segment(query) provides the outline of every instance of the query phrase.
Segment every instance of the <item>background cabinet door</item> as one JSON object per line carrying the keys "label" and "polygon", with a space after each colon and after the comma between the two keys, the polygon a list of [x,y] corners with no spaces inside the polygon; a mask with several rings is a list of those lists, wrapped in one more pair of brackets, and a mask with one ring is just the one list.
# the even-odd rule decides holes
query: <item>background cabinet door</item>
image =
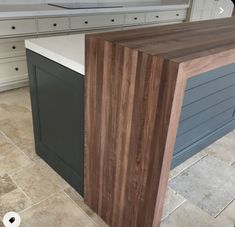
{"label": "background cabinet door", "polygon": [[77,189],[80,194],[83,194],[84,151],[84,76],[66,68],[48,59],[30,51],[27,51],[28,64],[33,117],[36,151],[41,157],[75,188]]}

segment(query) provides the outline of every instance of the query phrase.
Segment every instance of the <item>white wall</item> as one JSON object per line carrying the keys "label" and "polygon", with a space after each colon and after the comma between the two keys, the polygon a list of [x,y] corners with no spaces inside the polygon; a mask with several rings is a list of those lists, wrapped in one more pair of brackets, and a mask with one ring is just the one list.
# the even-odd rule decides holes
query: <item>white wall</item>
{"label": "white wall", "polygon": [[28,4],[37,3],[60,2],[84,2],[82,3],[89,2],[157,2],[161,0],[0,0],[0,4]]}

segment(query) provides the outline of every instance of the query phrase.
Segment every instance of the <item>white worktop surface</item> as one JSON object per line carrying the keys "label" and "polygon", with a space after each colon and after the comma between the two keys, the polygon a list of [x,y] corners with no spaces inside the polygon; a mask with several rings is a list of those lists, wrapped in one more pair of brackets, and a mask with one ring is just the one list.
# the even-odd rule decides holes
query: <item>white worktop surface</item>
{"label": "white worktop surface", "polygon": [[68,35],[64,36],[50,37],[35,39],[26,40],[25,43],[26,48],[35,52],[45,57],[66,67],[83,75],[85,75],[85,34],[78,34],[74,35]]}
{"label": "white worktop surface", "polygon": [[83,9],[74,9],[70,10],[57,7],[51,6],[47,4],[26,4],[28,5],[20,4],[0,4],[0,19],[17,18],[21,17],[24,18],[29,17],[54,16],[77,15],[91,14],[100,13],[124,13],[128,12],[149,11],[156,11],[167,10],[180,9],[184,9],[189,7],[189,0],[163,0],[160,2],[155,2],[133,3],[135,2],[129,3],[119,3],[124,6],[121,8],[117,8]]}

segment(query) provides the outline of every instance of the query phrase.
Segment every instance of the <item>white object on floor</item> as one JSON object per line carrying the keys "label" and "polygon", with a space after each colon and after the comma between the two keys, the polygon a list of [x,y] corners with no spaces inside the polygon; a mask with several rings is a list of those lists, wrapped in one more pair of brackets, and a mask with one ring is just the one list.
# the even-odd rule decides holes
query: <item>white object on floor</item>
{"label": "white object on floor", "polygon": [[5,227],[19,227],[21,222],[21,219],[18,213],[14,212],[9,212],[6,214],[5,215],[3,219],[3,223]]}

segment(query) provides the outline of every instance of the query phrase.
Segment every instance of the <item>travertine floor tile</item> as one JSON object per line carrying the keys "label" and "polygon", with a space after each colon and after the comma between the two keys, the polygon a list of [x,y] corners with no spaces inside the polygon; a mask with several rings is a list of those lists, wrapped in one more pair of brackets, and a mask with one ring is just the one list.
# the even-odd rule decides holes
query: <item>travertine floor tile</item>
{"label": "travertine floor tile", "polygon": [[26,166],[28,166],[32,164],[32,161],[18,149],[8,140],[6,139],[4,135],[0,132],[0,175],[6,173],[10,174],[15,172]]}
{"label": "travertine floor tile", "polygon": [[17,118],[11,119],[0,120],[0,128],[2,132],[6,134],[6,136],[10,138],[23,152],[31,158],[34,159],[38,159],[38,157],[35,152],[34,141],[33,133],[32,118],[31,113],[27,113],[29,114],[25,114],[22,116]]}
{"label": "travertine floor tile", "polygon": [[31,201],[23,194],[21,190],[17,189],[16,189],[0,197],[0,219],[8,212],[12,211],[17,212],[21,211],[32,205]]}
{"label": "travertine floor tile", "polygon": [[0,100],[0,104],[5,104],[9,105],[14,106],[14,105],[18,107],[18,106],[25,107],[29,109],[31,109],[30,99],[29,88],[27,87],[23,88],[21,88],[8,91],[2,92],[1,91]]}
{"label": "travertine floor tile", "polygon": [[0,197],[7,193],[8,193],[16,189],[17,188],[16,186],[9,176],[10,175],[5,174],[4,175],[0,175]]}
{"label": "travertine floor tile", "polygon": [[217,141],[204,150],[206,151],[206,153],[222,160],[226,162],[230,165],[235,162],[235,133],[233,132],[231,133]]}
{"label": "travertine floor tile", "polygon": [[169,216],[162,222],[161,227],[220,227],[225,226],[220,224],[220,222],[215,220],[215,219],[204,212],[197,207],[192,204],[188,203],[190,202],[185,202],[184,204],[177,209]]}
{"label": "travertine floor tile", "polygon": [[46,164],[44,162],[40,161],[41,162],[36,162],[36,164],[28,168],[23,169],[22,171],[18,172],[11,176],[14,180],[30,198],[33,202],[34,203],[40,202],[42,200],[59,191],[64,188],[68,187],[68,184]]}
{"label": "travertine floor tile", "polygon": [[100,227],[108,227],[108,225],[94,212],[84,203],[84,201],[83,197],[78,194],[72,187],[68,187],[68,188],[64,190],[67,195],[85,212],[86,212],[87,215],[94,220],[95,223]]}
{"label": "travertine floor tile", "polygon": [[203,150],[201,151],[184,162],[175,168],[170,171],[170,175],[169,178],[171,179],[175,177],[188,168],[193,165],[207,155],[207,153]]}
{"label": "travertine floor tile", "polygon": [[182,195],[188,200],[194,204],[210,214],[211,216],[215,216],[219,213],[232,201],[235,196],[235,169],[224,162],[216,158],[209,156],[207,156],[183,172],[174,179],[170,180],[169,185],[176,191]]}
{"label": "travertine floor tile", "polygon": [[93,227],[97,226],[81,209],[77,206],[66,196],[64,192],[61,192],[47,200],[40,203],[27,210],[23,211],[21,214],[22,222],[21,226],[24,227]]}
{"label": "travertine floor tile", "polygon": [[30,113],[30,110],[27,108],[26,107],[15,104],[6,104],[0,103],[0,120],[8,119],[12,118],[13,119],[25,114]]}
{"label": "travertine floor tile", "polygon": [[217,220],[221,222],[222,224],[223,222],[223,226],[230,227],[234,227],[235,225],[235,201],[233,201],[217,218]]}
{"label": "travertine floor tile", "polygon": [[168,188],[168,190],[166,194],[165,202],[164,207],[162,219],[166,218],[168,216],[176,209],[180,206],[186,201],[185,198],[184,198],[176,192],[174,191],[170,188]]}

